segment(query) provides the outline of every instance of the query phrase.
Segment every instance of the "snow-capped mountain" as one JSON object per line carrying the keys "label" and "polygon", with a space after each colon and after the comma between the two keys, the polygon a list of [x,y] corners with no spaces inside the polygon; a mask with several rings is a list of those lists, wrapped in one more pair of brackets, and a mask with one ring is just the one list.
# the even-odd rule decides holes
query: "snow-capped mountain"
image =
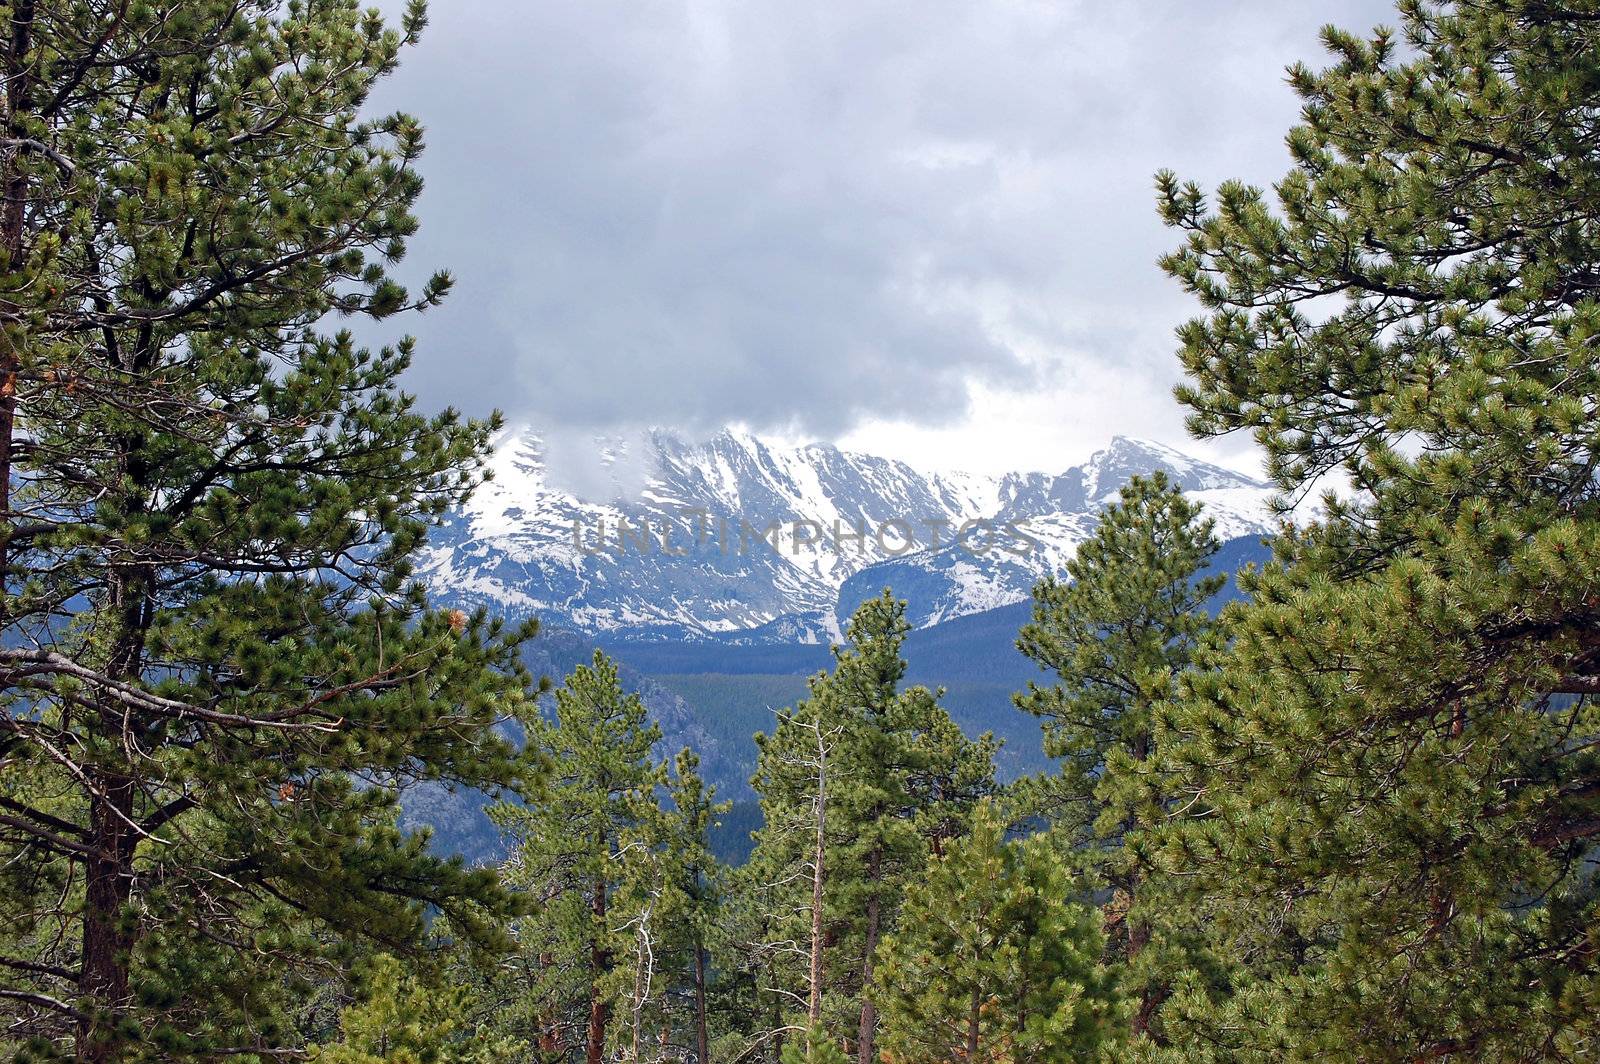
{"label": "snow-capped mountain", "polygon": [[1041,576],[1059,571],[1093,529],[1099,512],[1132,476],[1161,470],[1202,503],[1222,539],[1271,531],[1267,485],[1150,442],[1118,437],[1084,464],[1057,474],[1021,473],[991,476],[921,472],[904,463],[822,445],[785,446],[730,430],[698,445],[658,431],[642,442],[643,455],[612,452],[612,461],[640,461],[650,472],[640,490],[606,501],[586,500],[551,483],[539,437],[524,432],[502,439],[492,462],[493,479],[432,535],[419,572],[440,598],[514,615],[537,614],[550,623],[616,639],[715,639],[748,642],[828,641],[857,602],[887,586],[910,600],[913,623],[923,626],[1021,600]]}

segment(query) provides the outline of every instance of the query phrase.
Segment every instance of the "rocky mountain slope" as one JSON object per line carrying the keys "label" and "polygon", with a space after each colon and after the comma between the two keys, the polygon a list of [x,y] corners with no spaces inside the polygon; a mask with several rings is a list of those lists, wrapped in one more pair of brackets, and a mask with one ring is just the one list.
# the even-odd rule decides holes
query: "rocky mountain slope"
{"label": "rocky mountain slope", "polygon": [[554,624],[618,641],[687,639],[752,643],[827,642],[859,601],[887,586],[911,601],[912,620],[921,627],[1022,600],[1040,576],[1059,571],[1123,484],[1134,475],[1162,470],[1206,505],[1222,539],[1270,531],[1267,485],[1154,443],[1119,437],[1085,463],[1054,475],[1034,472],[989,476],[922,472],[904,463],[824,445],[789,447],[730,430],[697,445],[660,431],[645,440],[646,454],[612,455],[650,470],[641,488],[606,500],[584,499],[551,483],[540,439],[523,433],[503,439],[493,462],[494,479],[432,536],[420,572],[440,598],[514,615],[537,614]]}

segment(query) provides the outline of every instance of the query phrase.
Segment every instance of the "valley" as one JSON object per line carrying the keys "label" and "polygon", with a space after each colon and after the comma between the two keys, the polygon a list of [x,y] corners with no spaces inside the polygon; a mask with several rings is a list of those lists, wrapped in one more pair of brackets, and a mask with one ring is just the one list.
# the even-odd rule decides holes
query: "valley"
{"label": "valley", "polygon": [[[760,817],[749,781],[757,760],[752,734],[771,730],[775,713],[806,695],[806,678],[828,668],[841,622],[860,602],[888,588],[908,602],[907,683],[945,689],[942,704],[969,737],[988,732],[1004,742],[996,760],[997,775],[1005,781],[1047,770],[1037,720],[1016,708],[1012,697],[1043,674],[1016,649],[1017,633],[1030,616],[1029,592],[1040,578],[1060,572],[1079,541],[1093,533],[1098,513],[1133,476],[1162,472],[1204,502],[1225,543],[1214,564],[1224,573],[1267,557],[1261,538],[1271,530],[1266,485],[1151,443],[1118,437],[1084,464],[1054,476],[1020,474],[988,479],[921,475],[905,465],[819,446],[785,450],[750,436],[726,432],[695,448],[658,432],[655,475],[635,498],[588,503],[551,486],[531,436],[501,448],[496,477],[461,513],[452,514],[425,554],[424,574],[440,601],[541,618],[542,634],[524,650],[529,667],[556,682],[600,649],[619,662],[626,686],[642,698],[663,734],[660,754],[691,746],[701,757],[704,776],[733,807],[713,841],[721,857],[739,860]],[[677,510],[707,513],[813,514],[815,523],[891,521],[897,513],[951,514],[938,520],[955,529],[978,513],[1021,523],[1040,545],[1031,552],[973,551],[953,541],[889,556],[869,534],[862,552],[775,549],[724,552],[713,539],[700,552],[628,551],[584,550],[572,540],[571,522],[592,537],[595,526],[666,527]],[[482,797],[422,785],[407,800],[409,823],[435,827],[439,847],[478,860],[501,857],[500,840],[481,813]],[[1231,580],[1216,603],[1234,595]]]}

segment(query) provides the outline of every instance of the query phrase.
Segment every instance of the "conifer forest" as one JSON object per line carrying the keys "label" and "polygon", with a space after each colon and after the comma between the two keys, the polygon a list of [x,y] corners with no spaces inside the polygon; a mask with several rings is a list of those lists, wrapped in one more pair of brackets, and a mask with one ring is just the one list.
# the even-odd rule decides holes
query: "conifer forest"
{"label": "conifer forest", "polygon": [[[908,562],[858,595],[789,687],[752,675],[721,687],[731,723],[702,743],[642,688],[629,644],[592,638],[567,655],[533,654],[565,621],[452,589],[433,538],[490,480],[508,422],[489,410],[465,414],[411,390],[412,365],[451,356],[405,331],[473,286],[405,256],[429,225],[423,119],[388,107],[412,52],[468,4],[347,0],[3,0],[0,39],[0,1056],[27,1064],[563,1064],[1214,1064],[1600,1061],[1600,0],[1399,0],[1380,27],[1344,24],[1333,0],[1298,63],[1257,80],[1295,97],[1274,182],[1133,173],[1168,251],[1146,267],[1187,309],[1165,349],[1166,378],[1191,440],[1252,448],[1275,509],[1245,551],[1177,466],[1120,473],[1066,553],[1037,573],[1002,642],[1030,674],[983,716],[965,704],[957,651],[911,669],[908,649],[928,626]],[[486,843],[470,852],[416,794],[468,811]],[[709,545],[736,607],[735,552]],[[677,602],[686,586],[663,576],[636,593]],[[702,694],[712,668],[660,668]]]}

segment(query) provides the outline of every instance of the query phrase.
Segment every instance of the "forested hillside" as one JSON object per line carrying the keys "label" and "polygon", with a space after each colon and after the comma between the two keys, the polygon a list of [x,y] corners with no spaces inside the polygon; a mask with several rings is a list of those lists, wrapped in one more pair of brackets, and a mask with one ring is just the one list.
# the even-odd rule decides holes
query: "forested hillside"
{"label": "forested hillside", "polygon": [[[558,570],[543,523],[485,484],[504,425],[425,408],[405,387],[416,342],[366,345],[344,327],[433,309],[454,285],[441,271],[407,287],[399,266],[420,223],[422,125],[372,102],[428,25],[422,0],[387,15],[349,0],[16,0],[0,10],[0,800],[0,1053],[21,1063],[934,1064],[1597,1061],[1600,1051],[1600,0],[1399,0],[1395,29],[1322,31],[1326,65],[1295,64],[1288,172],[1269,188],[1155,176],[1156,207],[1174,246],[1158,263],[1196,314],[1176,334],[1177,398],[1197,439],[1249,434],[1271,485],[1170,453],[1151,469],[1126,439],[1065,474],[973,484],[824,447],[708,453],[660,439],[681,478],[653,488],[765,485],[763,497],[849,509],[863,480],[1000,518],[1019,506],[1054,522],[1053,551],[979,571],[948,545],[837,569],[818,560],[690,566],[693,587],[655,563]],[[536,596],[503,597],[516,573],[549,590],[576,572],[595,625],[539,631]],[[441,572],[469,578],[460,596],[439,592]]]}
{"label": "forested hillside", "polygon": [[[750,779],[756,769],[755,733],[771,729],[777,713],[805,695],[807,678],[831,663],[828,647],[815,644],[747,644],[716,641],[605,644],[601,647],[617,661],[624,688],[639,695],[661,732],[663,752],[688,747],[700,754],[702,775],[733,807],[724,824],[712,832],[718,857],[737,864],[749,851],[749,832],[760,822]],[[1005,783],[1050,770],[1037,725],[1017,710],[1013,697],[1042,672],[1017,649],[1018,633],[1031,615],[1031,604],[1020,603],[909,632],[904,645],[908,681],[945,689],[943,701],[956,724],[972,738],[989,731],[1004,743],[995,755],[997,777]],[[487,816],[487,801],[481,794],[423,784],[410,789],[403,798],[406,826],[433,829],[433,848],[478,862],[503,858],[506,844]],[[523,660],[534,674],[563,676],[592,656],[595,641],[575,633],[549,628],[523,646]],[[1225,542],[1209,567],[1224,574],[1267,560],[1270,552],[1257,537],[1243,537]],[[1238,596],[1237,585],[1231,578],[1204,607],[1212,612]]]}

